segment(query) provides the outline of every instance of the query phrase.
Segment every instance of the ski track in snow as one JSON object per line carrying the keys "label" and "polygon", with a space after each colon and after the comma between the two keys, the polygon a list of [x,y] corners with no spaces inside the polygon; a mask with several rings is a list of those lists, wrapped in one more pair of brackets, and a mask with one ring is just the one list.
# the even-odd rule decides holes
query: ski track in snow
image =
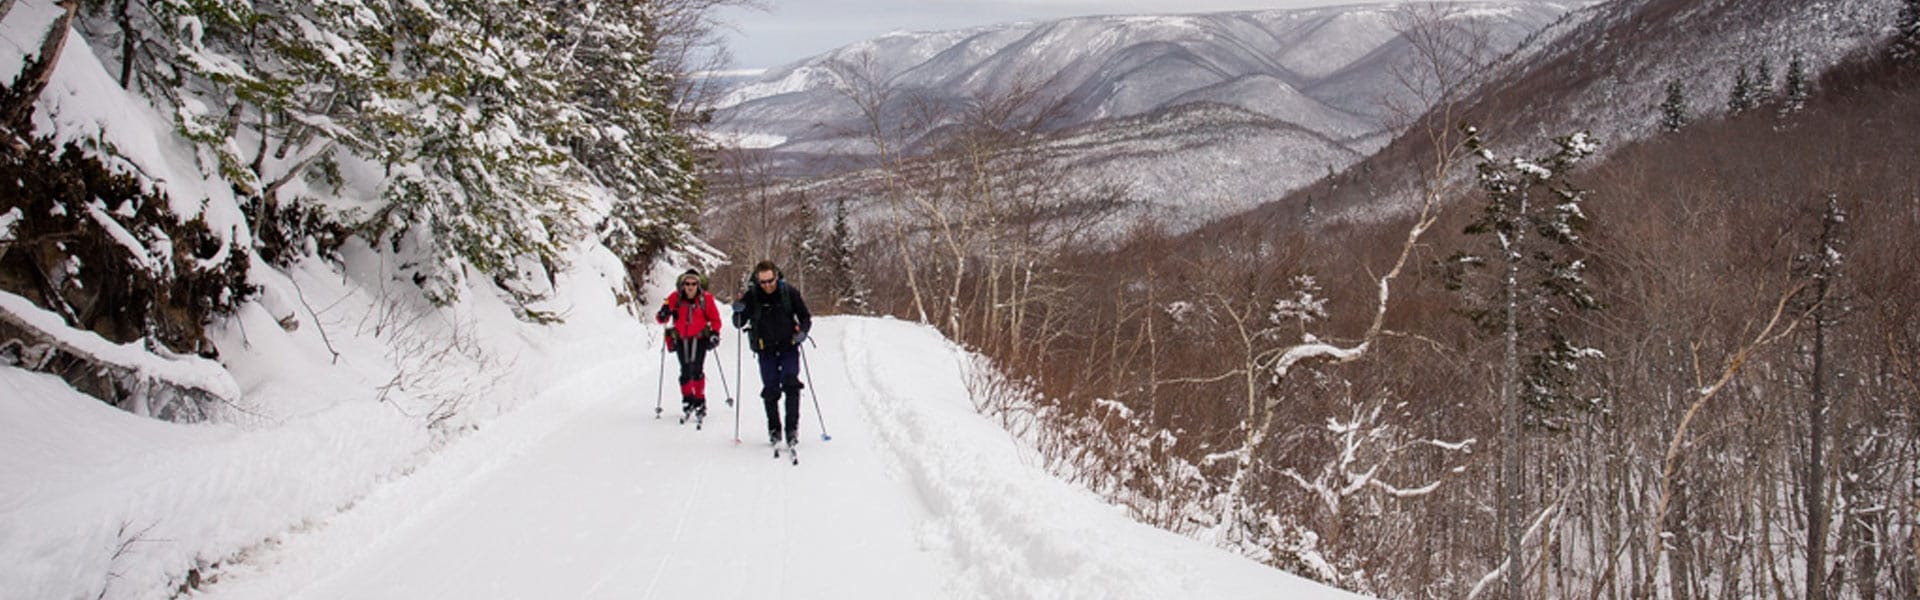
{"label": "ski track in snow", "polygon": [[[257,573],[239,574],[208,589],[203,597],[392,598],[446,597],[714,598],[783,597],[944,597],[939,557],[916,547],[911,534],[921,515],[896,493],[872,448],[844,440],[871,439],[854,413],[833,410],[846,380],[832,369],[816,369],[819,397],[837,441],[819,443],[812,397],[803,398],[802,446],[809,446],[809,460],[797,466],[768,458],[767,447],[754,442],[765,421],[757,397],[757,376],[749,375],[739,416],[740,445],[732,443],[731,409],[710,412],[714,429],[697,430],[673,417],[652,416],[660,365],[649,353],[640,365],[526,449],[489,472],[472,472],[463,486],[392,494],[337,517],[350,522],[356,512],[415,512],[390,508],[424,500],[421,510],[370,541],[319,531],[256,560]],[[308,549],[343,546],[365,548],[339,565],[337,555],[305,564]],[[715,353],[730,377],[735,374],[731,338]],[[715,376],[709,380],[710,401],[719,406],[727,395]],[[818,366],[841,363],[837,356],[808,356]],[[753,372],[752,357],[745,357],[740,370]]]}

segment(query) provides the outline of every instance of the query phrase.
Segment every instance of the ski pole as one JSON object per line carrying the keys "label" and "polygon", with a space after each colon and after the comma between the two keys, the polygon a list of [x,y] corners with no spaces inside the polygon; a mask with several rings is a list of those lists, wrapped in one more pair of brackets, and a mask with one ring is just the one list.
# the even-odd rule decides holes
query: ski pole
{"label": "ski pole", "polygon": [[667,350],[663,342],[660,362],[659,377],[656,390],[656,419],[660,419],[663,412],[662,406],[664,391],[664,367]]}
{"label": "ski pole", "polygon": [[738,418],[739,408],[729,388],[731,387],[724,372],[723,361],[715,352],[714,360],[716,369],[719,373],[722,380],[722,392],[728,394],[727,400],[727,404],[735,408],[736,417],[735,420],[735,440],[736,444],[740,443],[738,432]]}
{"label": "ski pole", "polygon": [[816,416],[819,421],[822,432],[822,441],[831,441],[831,437],[828,433],[820,407],[818,400],[817,393],[814,388],[814,381],[810,373],[810,366],[806,359],[805,353],[803,348],[796,346],[796,350],[800,356],[803,367],[803,371],[807,378],[807,388],[812,397]]}
{"label": "ski pole", "polygon": [[[739,375],[747,375],[739,366],[739,348],[747,345],[747,329],[738,326],[736,330],[740,337],[733,341],[733,373],[739,373]],[[733,402],[733,442],[739,445],[739,402]],[[739,387],[747,381],[747,377],[741,377],[742,383],[734,383],[733,388],[733,398],[739,398]],[[723,386],[727,381],[722,381]]]}
{"label": "ski pole", "polygon": [[714,359],[716,370],[719,374],[722,381],[722,392],[729,394],[726,401],[729,406],[735,406],[735,401],[730,388],[731,387],[725,374],[723,366],[723,360],[714,355]]}

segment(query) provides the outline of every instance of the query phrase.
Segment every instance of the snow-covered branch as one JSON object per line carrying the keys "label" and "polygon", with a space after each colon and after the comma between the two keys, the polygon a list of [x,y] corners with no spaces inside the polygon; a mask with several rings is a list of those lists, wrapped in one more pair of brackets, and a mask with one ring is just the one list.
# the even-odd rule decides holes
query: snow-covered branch
{"label": "snow-covered branch", "polygon": [[[1542,509],[1529,526],[1522,539],[1522,546],[1539,539],[1550,518],[1558,514],[1566,499],[1564,494],[1552,504]],[[1466,600],[1473,600],[1490,584],[1501,579],[1512,566],[1512,562],[1504,559],[1496,568],[1486,574],[1478,580],[1468,595]]]}
{"label": "snow-covered branch", "polygon": [[141,346],[139,342],[117,345],[92,332],[69,328],[60,316],[34,305],[27,299],[0,291],[0,354],[24,367],[39,371],[59,362],[78,363],[86,366],[59,370],[87,382],[72,381],[77,388],[99,390],[104,398],[138,414],[182,421],[203,421],[215,405],[231,405],[242,395],[238,384],[220,363],[194,356],[162,356]]}
{"label": "snow-covered branch", "polygon": [[1286,469],[1282,473],[1308,492],[1319,498],[1330,514],[1337,517],[1343,509],[1344,500],[1372,488],[1395,498],[1408,498],[1426,495],[1438,490],[1447,478],[1462,471],[1462,466],[1451,469],[1439,478],[1416,487],[1408,488],[1383,481],[1378,474],[1407,448],[1415,446],[1432,446],[1448,452],[1469,452],[1474,440],[1451,443],[1428,439],[1410,440],[1402,439],[1397,428],[1380,420],[1385,406],[1375,403],[1371,408],[1356,407],[1352,419],[1346,422],[1329,418],[1326,429],[1336,436],[1337,454],[1325,464],[1313,480],[1309,481],[1292,469]]}

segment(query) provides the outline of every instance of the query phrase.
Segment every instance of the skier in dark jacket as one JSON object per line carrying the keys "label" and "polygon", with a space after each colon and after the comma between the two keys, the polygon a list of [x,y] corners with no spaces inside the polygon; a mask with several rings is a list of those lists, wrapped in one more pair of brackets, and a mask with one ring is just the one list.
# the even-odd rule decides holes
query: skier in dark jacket
{"label": "skier in dark jacket", "polygon": [[[805,341],[811,326],[811,315],[798,289],[783,280],[779,269],[773,263],[763,261],[755,266],[747,288],[732,306],[734,326],[749,328],[749,347],[757,354],[763,386],[761,393],[767,417],[770,443],[777,445],[784,438],[790,448],[797,444],[801,388],[799,345]],[[780,418],[778,401],[783,392],[785,396],[784,422]]]}
{"label": "skier in dark jacket", "polygon": [[666,343],[676,354],[680,367],[679,383],[683,399],[683,414],[694,419],[704,418],[707,412],[703,369],[706,353],[718,344],[721,319],[714,297],[705,290],[703,278],[697,270],[689,269],[677,278],[677,289],[666,298],[656,315],[657,322],[664,324],[671,323],[666,330]]}

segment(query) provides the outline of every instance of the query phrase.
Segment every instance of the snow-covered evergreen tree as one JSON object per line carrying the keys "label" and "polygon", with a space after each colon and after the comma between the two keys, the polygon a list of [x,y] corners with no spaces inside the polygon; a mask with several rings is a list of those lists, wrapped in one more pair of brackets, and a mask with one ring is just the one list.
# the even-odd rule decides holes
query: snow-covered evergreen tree
{"label": "snow-covered evergreen tree", "polygon": [[825,264],[825,244],[818,226],[818,216],[810,202],[802,198],[797,205],[790,237],[793,268],[789,268],[786,273],[788,277],[798,283],[810,286],[815,281],[814,277],[823,273]]}
{"label": "snow-covered evergreen tree", "polygon": [[1666,97],[1660,105],[1660,130],[1671,133],[1679,131],[1685,127],[1689,121],[1688,112],[1689,108],[1683,83],[1678,80],[1670,80],[1666,86]]}
{"label": "snow-covered evergreen tree", "polygon": [[1904,0],[1896,20],[1894,37],[1890,45],[1892,56],[1898,61],[1909,64],[1920,63],[1920,0]]}
{"label": "snow-covered evergreen tree", "polygon": [[411,82],[418,109],[408,113],[403,128],[414,135],[397,155],[387,158],[392,175],[383,194],[388,204],[375,218],[380,238],[417,254],[419,259],[403,264],[430,299],[444,303],[457,298],[471,268],[508,290],[522,306],[541,297],[536,284],[542,272],[562,266],[562,250],[587,230],[579,213],[592,192],[581,184],[575,163],[551,135],[575,119],[558,74],[545,59],[564,37],[546,15],[503,0],[458,0],[431,6],[420,3],[400,5],[396,17],[394,77]]}
{"label": "snow-covered evergreen tree", "polygon": [[1742,65],[1738,68],[1732,89],[1730,90],[1727,104],[1729,116],[1735,115],[1757,106],[1757,101],[1754,89],[1754,83],[1746,66]]}
{"label": "snow-covered evergreen tree", "polygon": [[[348,153],[379,161],[399,153],[408,137],[394,134],[395,125],[403,123],[406,83],[393,79],[382,58],[384,6],[354,0],[320,3],[263,0],[207,15],[205,35],[185,26],[169,31],[187,73],[170,92],[182,109],[174,112],[183,131],[190,132],[222,172],[251,203],[255,245],[266,258],[282,264],[308,252],[338,244],[352,216],[328,214],[311,193],[331,193],[338,184],[338,159]],[[298,197],[286,197],[280,190],[302,178],[312,184]],[[202,4],[170,4],[158,12],[165,14],[201,8]]]}
{"label": "snow-covered evergreen tree", "polygon": [[[201,150],[202,163],[254,202],[254,229],[270,256],[284,255],[274,244],[310,248],[314,228],[354,229],[412,257],[404,265],[431,300],[452,301],[472,274],[498,284],[523,305],[540,298],[545,274],[563,266],[563,249],[594,234],[629,262],[644,263],[658,251],[690,243],[700,193],[688,139],[671,128],[669,77],[652,68],[651,3],[634,0],[580,0],[530,7],[506,0],[453,0],[428,4],[347,0],[307,3],[278,0],[129,0],[130,6],[102,7],[93,28],[123,27],[122,61],[128,81],[154,87],[154,95]],[[343,151],[386,167],[378,201],[358,215],[326,215],[301,198],[284,198],[275,192],[298,177],[337,183],[336,164]],[[166,40],[165,52],[152,51],[142,40]]]}
{"label": "snow-covered evergreen tree", "polygon": [[181,132],[201,146],[203,167],[224,177],[244,195],[260,197],[328,157],[336,143],[377,155],[393,113],[381,91],[383,70],[376,45],[382,38],[382,15],[358,0],[318,3],[266,1],[253,2],[162,0],[126,1],[91,15],[89,29],[116,28],[122,84],[147,94],[176,119]]}
{"label": "snow-covered evergreen tree", "polygon": [[828,234],[826,250],[826,266],[832,286],[835,307],[842,311],[857,314],[867,314],[871,312],[869,297],[871,293],[860,270],[854,265],[856,243],[849,220],[846,199],[842,198],[836,201],[832,226]]}
{"label": "snow-covered evergreen tree", "polygon": [[[1480,216],[1465,229],[1466,234],[1491,236],[1491,243],[1484,253],[1459,253],[1448,261],[1458,269],[1448,287],[1465,292],[1467,314],[1486,331],[1498,333],[1504,347],[1499,389],[1502,419],[1500,495],[1499,510],[1505,549],[1507,598],[1521,598],[1521,491],[1525,486],[1520,451],[1525,428],[1565,429],[1565,410],[1587,407],[1573,398],[1579,361],[1600,357],[1599,351],[1577,345],[1569,321],[1575,312],[1600,308],[1586,283],[1584,258],[1579,245],[1586,218],[1582,206],[1586,194],[1565,177],[1574,165],[1597,151],[1597,145],[1585,132],[1558,138],[1556,153],[1536,160],[1497,157],[1473,128],[1467,128],[1466,146],[1480,157],[1477,180],[1489,199]],[[1468,279],[1465,271],[1492,263],[1499,268],[1498,275]]]}
{"label": "snow-covered evergreen tree", "polygon": [[1775,95],[1774,84],[1770,59],[1762,56],[1756,66],[1752,83],[1753,107],[1763,107],[1775,102]]}
{"label": "snow-covered evergreen tree", "polygon": [[1785,116],[1797,113],[1804,109],[1807,101],[1811,94],[1811,86],[1806,69],[1804,54],[1796,51],[1791,58],[1785,77],[1784,92],[1780,107],[1780,115]]}
{"label": "snow-covered evergreen tree", "polygon": [[[1558,413],[1570,406],[1570,376],[1577,361],[1597,356],[1573,342],[1567,326],[1571,314],[1601,308],[1586,281],[1586,261],[1580,245],[1587,218],[1583,207],[1587,192],[1573,185],[1563,174],[1597,150],[1597,143],[1582,132],[1556,139],[1556,153],[1537,159],[1499,159],[1477,134],[1468,139],[1469,146],[1483,159],[1477,167],[1480,185],[1489,198],[1480,216],[1464,230],[1471,235],[1489,235],[1492,239],[1487,252],[1457,254],[1449,261],[1457,267],[1449,286],[1465,294],[1467,315],[1488,331],[1502,331],[1526,347],[1520,357],[1526,372],[1518,375],[1524,399],[1532,409],[1527,425],[1554,428],[1565,426]],[[1469,271],[1492,264],[1505,273],[1492,279],[1472,277]]]}
{"label": "snow-covered evergreen tree", "polygon": [[612,207],[606,219],[598,228],[602,240],[619,256],[631,263],[643,263],[661,249],[689,243],[703,190],[696,173],[691,140],[673,127],[671,74],[662,71],[657,60],[658,39],[653,4],[640,0],[572,0],[549,6],[566,39],[551,57],[563,67],[562,89],[576,102],[575,111],[559,128],[559,134],[589,175],[610,192]]}
{"label": "snow-covered evergreen tree", "polygon": [[1308,326],[1314,322],[1324,320],[1329,317],[1326,307],[1327,300],[1321,287],[1311,274],[1303,274],[1294,277],[1292,281],[1294,291],[1292,297],[1275,300],[1269,315],[1269,321],[1277,325],[1285,326],[1290,323],[1296,324],[1303,341],[1313,341],[1308,332]]}

